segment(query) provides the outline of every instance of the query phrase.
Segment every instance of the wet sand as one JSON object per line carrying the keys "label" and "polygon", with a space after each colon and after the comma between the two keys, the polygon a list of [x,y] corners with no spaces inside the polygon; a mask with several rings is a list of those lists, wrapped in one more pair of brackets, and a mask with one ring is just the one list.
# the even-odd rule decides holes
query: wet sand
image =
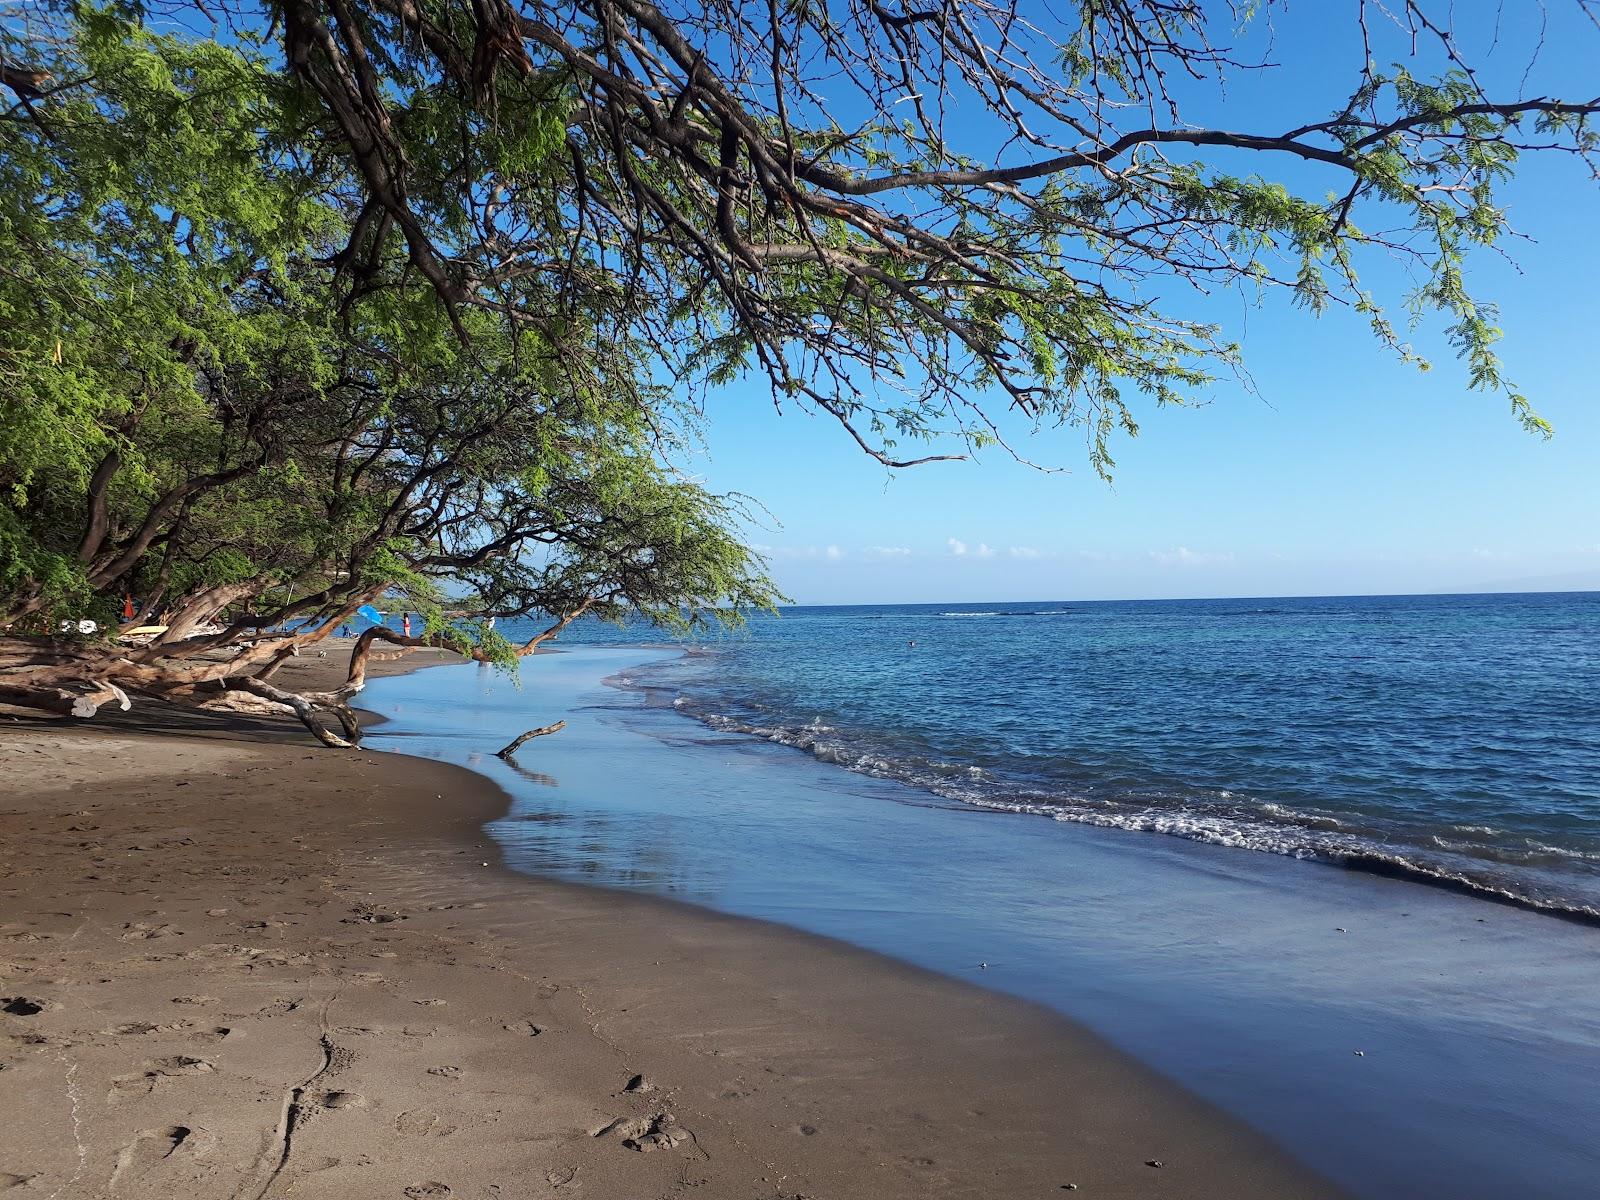
{"label": "wet sand", "polygon": [[[456,767],[395,755],[321,750],[291,723],[197,717],[174,727],[166,710],[148,708],[102,726],[26,721],[0,724],[0,1097],[0,1185],[54,1197],[448,1197],[1026,1197],[1077,1191],[1089,1197],[1300,1197],[1332,1193],[1261,1139],[1049,1011],[824,939],[647,897],[532,879],[503,870],[481,824],[504,813],[508,797],[485,779]],[[303,685],[330,660],[294,663]]]}

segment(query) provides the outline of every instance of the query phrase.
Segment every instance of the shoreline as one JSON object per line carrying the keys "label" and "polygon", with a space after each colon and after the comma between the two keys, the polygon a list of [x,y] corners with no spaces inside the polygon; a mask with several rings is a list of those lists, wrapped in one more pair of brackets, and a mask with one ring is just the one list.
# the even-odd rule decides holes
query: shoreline
{"label": "shoreline", "polygon": [[113,727],[6,730],[4,945],[7,1048],[0,1086],[10,1110],[37,1115],[0,1133],[0,1173],[62,1195],[354,1195],[651,1195],[691,1185],[704,1196],[1045,1195],[1073,1183],[1087,1195],[1304,1196],[1336,1194],[1258,1136],[1047,1009],[821,937],[666,900],[529,877],[504,868],[483,823],[505,814],[508,794],[472,771],[401,754],[327,751],[306,744],[297,725],[130,736]]}
{"label": "shoreline", "polygon": [[[1286,857],[937,802],[892,780],[876,780],[764,740],[706,731],[670,705],[671,691],[619,692],[601,681],[668,652],[575,647],[526,692],[490,674],[463,670],[385,681],[368,702],[396,719],[371,744],[471,767],[517,797],[512,813],[488,827],[517,871],[690,902],[698,906],[834,937],[937,973],[1045,1005],[1257,1130],[1354,1194],[1572,1195],[1593,1172],[1582,1119],[1600,1100],[1593,994],[1600,977],[1588,928],[1365,872],[1314,870]],[[515,764],[489,757],[487,749],[559,714],[569,727]],[[627,777],[651,781],[644,790],[616,786]]]}
{"label": "shoreline", "polygon": [[[980,810],[1032,816],[1096,828],[1106,828],[1286,858],[1311,865],[1404,882],[1588,928],[1600,928],[1600,907],[1574,898],[1554,898],[1511,889],[1503,880],[1471,875],[1463,868],[1406,856],[1413,851],[1377,842],[1321,845],[1311,842],[1256,845],[1214,830],[1177,828],[1135,820],[1112,820],[1097,812],[1077,812],[1056,804],[1051,797],[1005,802],[945,791],[942,780],[875,757],[869,770],[841,761],[832,751],[820,752],[804,727],[756,725],[741,717],[731,717],[693,702],[677,708],[681,715],[715,734],[742,736],[773,744],[869,779],[889,779],[942,800]],[[677,650],[686,658],[697,654],[696,650],[664,644],[595,641],[587,644],[594,649],[626,651],[660,649]],[[601,681],[615,690],[638,693],[679,690],[676,683],[624,681],[621,675]]]}

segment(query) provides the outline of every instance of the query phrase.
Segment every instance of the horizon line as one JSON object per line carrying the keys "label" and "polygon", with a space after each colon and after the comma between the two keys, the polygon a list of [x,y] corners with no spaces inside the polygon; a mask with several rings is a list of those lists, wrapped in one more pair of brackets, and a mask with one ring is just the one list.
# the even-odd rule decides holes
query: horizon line
{"label": "horizon line", "polygon": [[1216,601],[1278,600],[1401,599],[1444,598],[1472,596],[1600,595],[1600,588],[1557,588],[1547,589],[1417,592],[1293,593],[1226,596],[1188,596],[1025,599],[967,601],[949,600],[903,601],[799,602],[776,605],[777,609],[814,608],[859,608],[948,604],[968,607],[979,605],[1151,603],[1178,603]]}

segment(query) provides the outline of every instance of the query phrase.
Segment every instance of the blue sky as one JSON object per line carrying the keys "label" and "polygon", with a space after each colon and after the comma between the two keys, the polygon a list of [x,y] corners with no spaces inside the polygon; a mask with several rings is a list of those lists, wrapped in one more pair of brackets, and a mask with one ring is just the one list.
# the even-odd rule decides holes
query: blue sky
{"label": "blue sky", "polygon": [[[1600,588],[1600,416],[1594,401],[1600,370],[1600,192],[1579,163],[1528,161],[1505,194],[1515,227],[1537,240],[1511,246],[1516,265],[1480,255],[1470,278],[1477,291],[1500,302],[1508,372],[1557,429],[1550,442],[1523,433],[1500,396],[1472,392],[1434,325],[1416,329],[1410,340],[1436,364],[1428,375],[1394,360],[1349,313],[1312,318],[1273,298],[1254,308],[1234,296],[1183,300],[1185,313],[1218,321],[1241,342],[1259,396],[1233,384],[1219,385],[1202,408],[1140,411],[1141,436],[1117,443],[1115,484],[1107,486],[1088,469],[1080,436],[1070,430],[1043,433],[1021,447],[1030,457],[1070,469],[1045,475],[991,452],[980,460],[890,472],[863,456],[831,420],[793,411],[777,415],[763,383],[733,385],[710,399],[705,451],[689,465],[714,488],[749,493],[771,510],[772,520],[750,534],[767,552],[780,585],[799,603],[837,603],[1283,595]],[[1270,130],[1324,114],[1342,95],[1360,56],[1318,40],[1330,27],[1348,36],[1354,21],[1302,16],[1298,27],[1279,20],[1276,52],[1286,71],[1234,86],[1219,113],[1235,128]],[[1560,25],[1565,6],[1552,0],[1552,27],[1528,93],[1593,94],[1600,31]],[[1515,92],[1534,30],[1514,23],[1535,7],[1509,4],[1494,62]],[[1376,261],[1366,271],[1399,316],[1404,279]],[[1314,45],[1320,51],[1303,64],[1295,50]]]}

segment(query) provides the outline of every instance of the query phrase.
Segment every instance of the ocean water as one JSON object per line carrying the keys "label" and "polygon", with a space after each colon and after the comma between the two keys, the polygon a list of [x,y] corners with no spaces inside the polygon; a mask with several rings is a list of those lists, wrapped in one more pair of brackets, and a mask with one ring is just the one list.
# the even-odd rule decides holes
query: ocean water
{"label": "ocean water", "polygon": [[[363,703],[386,717],[369,745],[461,763],[501,784],[513,799],[489,830],[513,870],[650,894],[806,929],[1051,1006],[1257,1129],[1358,1196],[1475,1199],[1594,1196],[1600,1173],[1600,931],[1586,914],[1596,906],[1595,596],[1533,596],[1164,604],[934,606],[798,610],[709,645],[647,644],[660,634],[596,626],[563,634],[559,653],[524,661],[519,679],[467,663],[372,682]],[[523,730],[562,718],[568,726],[502,762],[493,753]]]}
{"label": "ocean water", "polygon": [[[1600,593],[1420,597],[808,607],[756,620],[746,633],[695,644],[692,654],[626,676],[631,685],[669,693],[677,709],[714,729],[760,737],[856,772],[896,780],[978,808],[1140,831],[1409,877],[1583,919],[1600,920]],[[618,640],[616,628],[595,624],[564,636],[563,643]]]}

